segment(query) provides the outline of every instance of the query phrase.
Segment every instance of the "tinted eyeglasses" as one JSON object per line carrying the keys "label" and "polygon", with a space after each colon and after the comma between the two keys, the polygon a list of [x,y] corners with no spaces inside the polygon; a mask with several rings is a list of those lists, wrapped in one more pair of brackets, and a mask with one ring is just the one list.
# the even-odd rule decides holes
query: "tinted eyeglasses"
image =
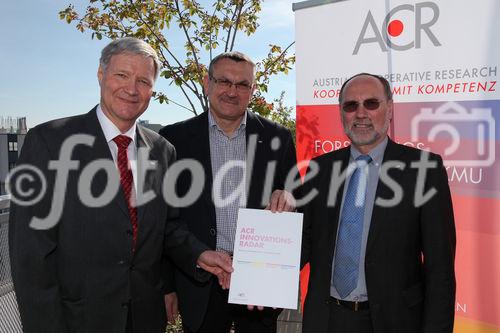
{"label": "tinted eyeglasses", "polygon": [[[365,109],[370,110],[374,110],[378,109],[381,103],[381,101],[375,98],[370,98],[363,101],[362,102],[363,105]],[[348,113],[355,112],[358,108],[360,104],[358,101],[347,101],[342,104],[342,109],[343,111]]]}
{"label": "tinted eyeglasses", "polygon": [[208,77],[217,85],[221,88],[228,89],[229,89],[234,85],[237,91],[242,93],[246,93],[250,91],[252,88],[252,84],[246,82],[242,82],[236,83],[231,81],[224,78],[219,79],[215,78],[212,76]]}

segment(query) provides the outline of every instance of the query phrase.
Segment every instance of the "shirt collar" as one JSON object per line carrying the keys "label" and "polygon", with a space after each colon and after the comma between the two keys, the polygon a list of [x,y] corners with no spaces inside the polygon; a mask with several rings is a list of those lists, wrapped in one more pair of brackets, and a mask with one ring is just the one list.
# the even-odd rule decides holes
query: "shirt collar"
{"label": "shirt collar", "polygon": [[113,140],[116,136],[120,135],[124,135],[130,138],[135,145],[136,138],[136,123],[134,122],[133,126],[123,134],[116,126],[104,113],[99,103],[96,111],[97,117],[104,134],[105,138],[108,143]]}
{"label": "shirt collar", "polygon": [[[385,139],[372,149],[368,154],[371,158],[375,165],[380,165],[382,162],[384,154],[388,142],[388,138],[386,135]],[[361,154],[358,149],[351,144],[350,149],[351,155],[350,155],[353,160],[356,160]]]}
{"label": "shirt collar", "polygon": [[[209,127],[216,127],[218,130],[223,132],[223,131],[219,126],[215,120],[215,119],[213,116],[211,111],[208,111],[208,121]],[[245,113],[238,128],[238,132],[246,127],[247,115],[247,110],[245,110]]]}

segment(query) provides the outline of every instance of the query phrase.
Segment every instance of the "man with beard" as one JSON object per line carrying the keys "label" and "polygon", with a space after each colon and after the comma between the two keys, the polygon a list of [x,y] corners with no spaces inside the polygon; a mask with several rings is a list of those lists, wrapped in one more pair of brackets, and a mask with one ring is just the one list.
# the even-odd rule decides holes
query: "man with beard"
{"label": "man with beard", "polygon": [[351,141],[351,146],[323,155],[312,161],[301,191],[302,195],[317,193],[315,197],[303,206],[304,222],[302,264],[310,263],[310,279],[304,311],[303,329],[305,333],[338,332],[382,333],[393,332],[453,332],[455,293],[454,260],[456,242],[453,212],[446,171],[439,155],[397,144],[387,137],[388,128],[393,115],[393,102],[390,84],[383,77],[362,72],[352,77],[343,84],[339,97],[340,112],[345,133]]}

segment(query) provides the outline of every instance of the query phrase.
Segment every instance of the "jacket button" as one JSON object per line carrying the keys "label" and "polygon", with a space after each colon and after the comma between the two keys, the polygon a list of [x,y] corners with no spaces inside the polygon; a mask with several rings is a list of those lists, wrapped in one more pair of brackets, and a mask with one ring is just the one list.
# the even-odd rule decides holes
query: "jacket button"
{"label": "jacket button", "polygon": [[125,261],[124,260],[120,260],[118,263],[118,265],[124,265],[125,263]]}
{"label": "jacket button", "polygon": [[217,235],[216,234],[216,230],[213,228],[210,229],[210,234],[213,236]]}
{"label": "jacket button", "polygon": [[128,308],[129,304],[129,302],[122,302],[121,304],[122,308]]}
{"label": "jacket button", "polygon": [[126,233],[128,236],[132,236],[133,234],[132,230],[128,229],[126,232]]}

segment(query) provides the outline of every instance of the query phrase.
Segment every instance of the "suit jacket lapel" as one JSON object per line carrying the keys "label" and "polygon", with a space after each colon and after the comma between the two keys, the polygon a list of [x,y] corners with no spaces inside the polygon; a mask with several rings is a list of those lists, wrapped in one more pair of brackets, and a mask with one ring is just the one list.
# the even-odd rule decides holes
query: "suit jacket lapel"
{"label": "suit jacket lapel", "polygon": [[143,220],[144,214],[148,206],[147,204],[139,204],[143,201],[140,195],[147,194],[152,189],[156,196],[161,192],[161,188],[155,190],[153,187],[154,184],[162,184],[162,176],[159,171],[162,168],[158,168],[154,165],[158,160],[158,159],[148,136],[144,132],[142,128],[138,124],[136,132],[136,145],[138,150],[137,159],[137,188],[136,199],[138,204],[137,209],[139,225]]}
{"label": "suit jacket lapel", "polygon": [[97,117],[96,110],[97,107],[95,107],[85,115],[85,128],[81,131],[94,137],[95,139],[92,150],[92,154],[81,159],[86,160],[90,162],[99,159],[106,159],[113,160],[109,147]]}
{"label": "suit jacket lapel", "polygon": [[[366,253],[369,253],[376,241],[380,232],[382,225],[387,217],[387,212],[394,212],[394,208],[389,209],[381,207],[374,203],[371,220],[367,243]],[[384,155],[382,165],[388,161],[402,161],[401,165],[406,162],[402,160],[402,154],[403,152],[396,143],[389,139],[387,145]],[[378,198],[382,198],[386,199],[394,197],[393,191],[379,179],[375,197],[375,202]],[[400,179],[403,173],[403,169],[391,168],[388,173],[388,176],[394,181],[399,184],[401,184]]]}
{"label": "suit jacket lapel", "polygon": [[[95,138],[94,145],[93,143],[91,154],[87,154],[82,159],[82,164],[86,165],[91,162],[100,159],[108,160],[113,162],[113,158],[101,127],[97,117],[96,110],[96,106],[85,116],[85,128],[81,131],[87,133]],[[92,192],[100,194],[104,192],[109,180],[104,172],[97,172],[92,182]],[[124,194],[119,186],[119,190],[111,204],[117,204],[125,215],[129,218],[129,214],[127,205]],[[117,169],[112,169],[116,171],[115,176],[119,179],[120,175]]]}
{"label": "suit jacket lapel", "polygon": [[201,163],[205,172],[205,186],[203,187],[202,196],[209,208],[210,206],[211,221],[215,221],[215,208],[212,199],[212,187],[213,181],[212,168],[210,154],[210,147],[208,117],[208,111],[198,116],[194,125],[190,128],[191,132],[190,139],[188,143],[191,154],[195,159]]}
{"label": "suit jacket lapel", "polygon": [[[327,198],[325,202],[327,206],[328,216],[328,233],[331,238],[329,252],[330,258],[329,262],[333,262],[333,258],[336,240],[337,232],[340,220],[340,210],[342,202],[343,195],[345,183],[345,177],[338,179],[333,182],[341,181],[342,182],[337,191],[334,206],[328,205]],[[332,160],[331,164],[327,168],[327,179],[331,180],[331,177],[338,177],[343,174],[347,167],[348,167],[350,155],[350,149],[346,148],[339,152],[337,159]],[[340,174],[338,175],[333,173],[333,164],[341,162]],[[330,194],[331,188],[330,190],[331,183],[327,184],[323,184],[323,186],[327,186],[327,190],[323,192]]]}
{"label": "suit jacket lapel", "polygon": [[269,137],[265,135],[263,125],[257,117],[251,112],[247,111],[246,136],[246,150],[247,156],[246,165],[247,207],[261,207],[262,205],[261,201],[262,199],[264,183],[264,176],[266,173],[267,162],[272,158],[266,156],[266,147],[270,147]]}

